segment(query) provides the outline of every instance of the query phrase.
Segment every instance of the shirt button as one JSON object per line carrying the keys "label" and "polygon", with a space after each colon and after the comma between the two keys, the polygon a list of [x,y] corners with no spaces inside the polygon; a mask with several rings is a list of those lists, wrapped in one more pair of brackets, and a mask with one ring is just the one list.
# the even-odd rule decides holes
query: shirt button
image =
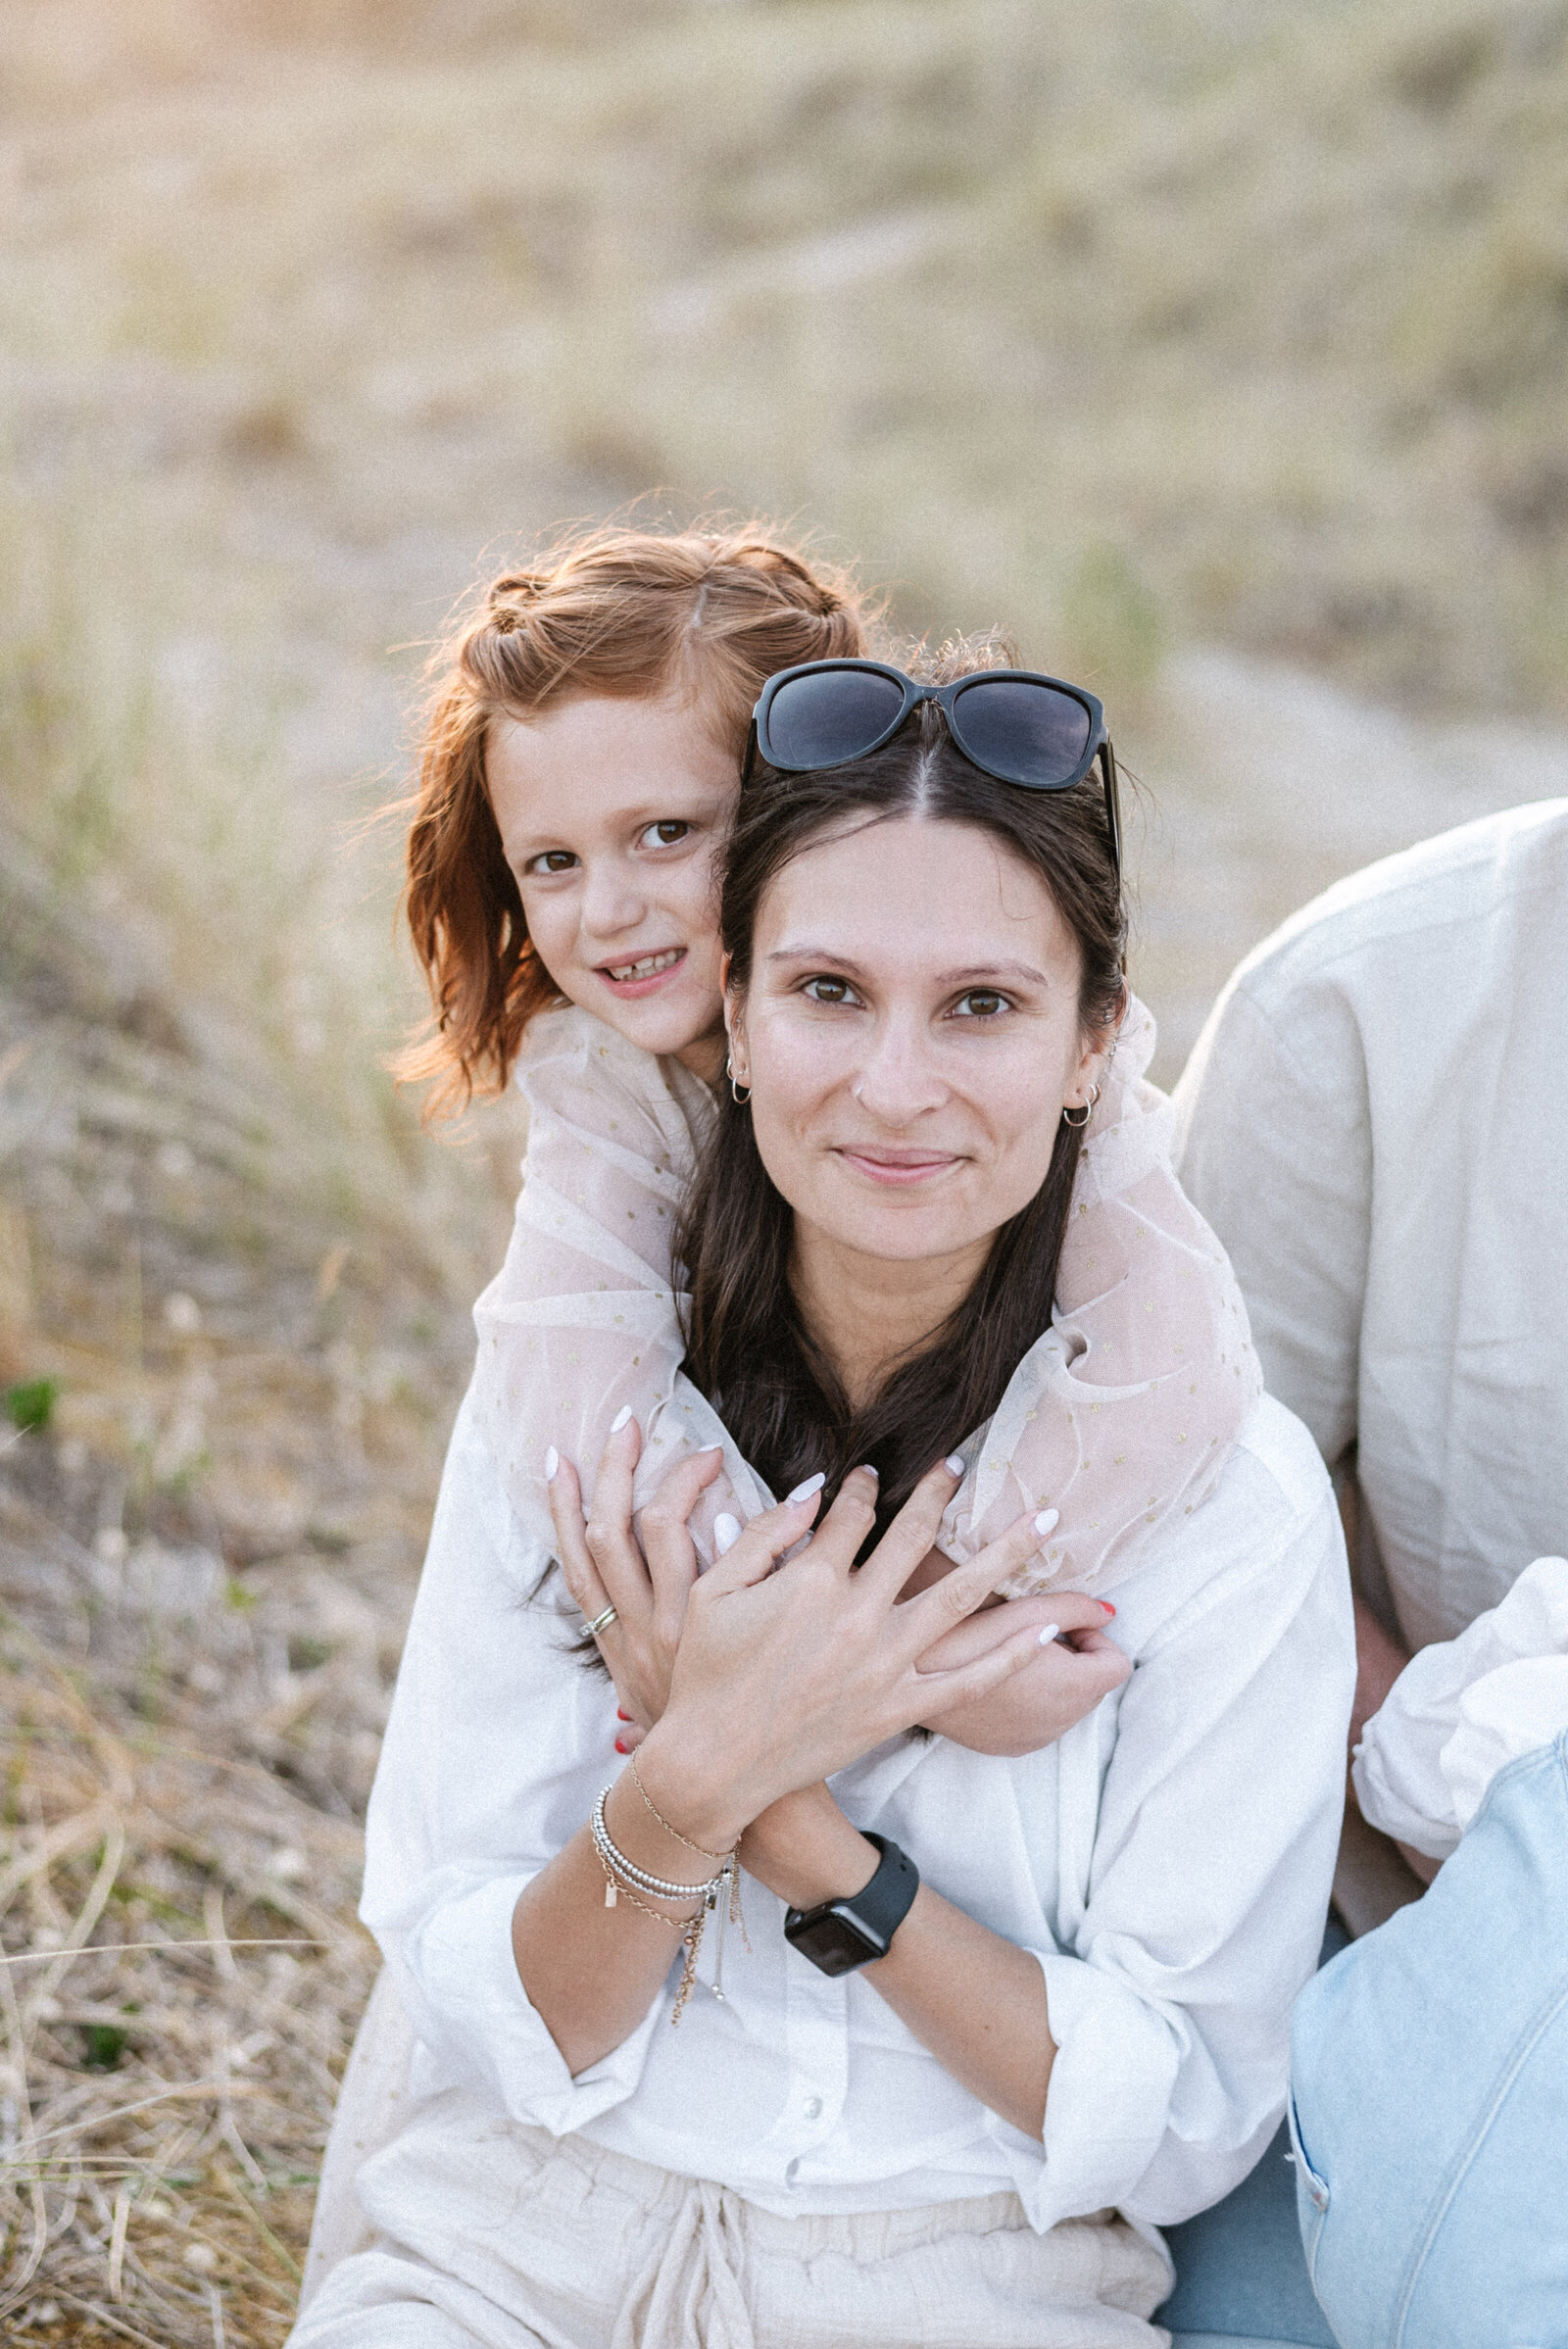
{"label": "shirt button", "polygon": [[807,2119],[812,2121],[820,2117],[823,2107],[821,2098],[817,2096],[811,2096],[806,2100],[804,2107],[804,2114]]}

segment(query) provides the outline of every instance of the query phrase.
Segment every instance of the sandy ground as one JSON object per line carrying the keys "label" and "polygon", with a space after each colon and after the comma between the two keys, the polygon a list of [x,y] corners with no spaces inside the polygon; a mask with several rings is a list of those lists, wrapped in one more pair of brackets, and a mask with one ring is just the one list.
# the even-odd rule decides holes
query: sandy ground
{"label": "sandy ground", "polygon": [[1556,727],[1491,720],[1431,719],[1369,703],[1323,679],[1211,647],[1176,655],[1141,718],[1123,737],[1126,758],[1148,784],[1142,841],[1134,818],[1138,901],[1132,976],[1159,1019],[1160,1047],[1152,1074],[1173,1084],[1227,973],[1278,923],[1345,874],[1442,831],[1516,804],[1568,793],[1568,738]]}

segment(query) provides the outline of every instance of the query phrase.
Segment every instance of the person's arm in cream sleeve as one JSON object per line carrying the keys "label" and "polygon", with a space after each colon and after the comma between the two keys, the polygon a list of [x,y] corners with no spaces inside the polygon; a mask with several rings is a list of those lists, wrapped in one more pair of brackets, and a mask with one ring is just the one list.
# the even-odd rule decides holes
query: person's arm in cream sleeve
{"label": "person's arm in cream sleeve", "polygon": [[[1257,987],[1243,969],[1217,1003],[1175,1090],[1178,1172],[1188,1192],[1228,1251],[1246,1299],[1267,1388],[1304,1420],[1331,1467],[1342,1462],[1356,1437],[1362,1311],[1371,1247],[1373,1161],[1367,1072],[1354,1009],[1330,977],[1314,974],[1290,989]],[[1358,1668],[1351,1739],[1385,1699],[1407,1657],[1358,1591],[1355,1599]]]}
{"label": "person's arm in cream sleeve", "polygon": [[1188,1195],[1226,1249],[1244,1296],[1267,1389],[1304,1420],[1331,1467],[1356,1437],[1359,1333],[1370,1244],[1372,1162],[1365,1067],[1353,1011],[1326,981],[1300,988],[1291,999],[1288,1032],[1252,995],[1244,977],[1221,997],[1175,1090],[1177,1172]]}
{"label": "person's arm in cream sleeve", "polygon": [[690,1127],[706,1108],[696,1079],[685,1079],[678,1099],[661,1064],[574,1007],[535,1021],[519,1081],[530,1114],[524,1181],[506,1261],[473,1309],[478,1339],[473,1395],[475,1427],[489,1446],[519,1524],[547,1545],[553,1541],[545,1473],[549,1448],[574,1463],[590,1491],[609,1431],[629,1410],[644,1433],[639,1500],[687,1448],[725,1443],[725,1472],[706,1493],[695,1529],[704,1557],[710,1554],[710,1522],[723,1509],[747,1518],[768,1502],[708,1406],[680,1372],[684,1351],[671,1274],[671,1241],[695,1142]]}

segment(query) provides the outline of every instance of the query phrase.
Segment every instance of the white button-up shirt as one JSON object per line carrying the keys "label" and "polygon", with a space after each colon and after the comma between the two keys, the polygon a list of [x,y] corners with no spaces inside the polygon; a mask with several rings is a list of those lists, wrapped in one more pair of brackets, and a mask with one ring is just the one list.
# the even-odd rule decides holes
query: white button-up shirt
{"label": "white button-up shirt", "polygon": [[1556,799],[1465,826],[1350,877],[1298,914],[1242,965],[1223,993],[1177,1090],[1183,1182],[1232,1256],[1268,1386],[1304,1418],[1330,1462],[1353,1441],[1374,1544],[1359,1561],[1369,1597],[1412,1648],[1451,1639],[1502,1599],[1531,1560],[1568,1544],[1568,800]]}
{"label": "white button-up shirt", "polygon": [[826,1978],[783,1940],[780,1901],[745,1881],[749,1954],[730,1931],[721,2005],[700,1983],[677,2029],[668,2024],[676,1971],[622,2045],[573,2080],[517,1978],[511,1916],[520,1890],[584,1823],[597,1792],[617,1773],[613,1693],[566,1650],[579,1623],[544,1552],[522,1534],[466,1403],[456,1429],[369,1814],[364,1916],[385,1948],[419,2039],[418,2089],[477,2080],[515,2120],[585,2137],[674,2173],[716,2178],[773,2213],[889,2210],[1016,2188],[1035,2227],[1113,2205],[1153,2224],[1177,2221],[1227,2192],[1265,2145],[1283,2105],[1289,2007],[1316,1958],[1335,1855],[1353,1657],[1342,1539],[1325,1473],[1305,1430],[1266,1397],[1253,1411],[1216,1489],[1114,1594],[1133,1678],[1058,1742],[1021,1760],[980,1756],[937,1738],[899,1737],[838,1775],[832,1789],[849,1818],[901,1843],[936,1890],[1039,1959],[1057,2053],[1041,2142],[1006,2125],[946,2072],[864,1980]]}

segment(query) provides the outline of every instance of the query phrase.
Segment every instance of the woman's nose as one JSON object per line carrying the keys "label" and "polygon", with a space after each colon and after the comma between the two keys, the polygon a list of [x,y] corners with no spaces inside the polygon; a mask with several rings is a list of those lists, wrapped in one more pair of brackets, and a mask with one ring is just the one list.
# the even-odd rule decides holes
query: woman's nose
{"label": "woman's nose", "polygon": [[889,1020],[879,1030],[870,1052],[852,1084],[852,1096],[873,1116],[890,1127],[903,1126],[946,1101],[949,1090],[921,1029]]}

